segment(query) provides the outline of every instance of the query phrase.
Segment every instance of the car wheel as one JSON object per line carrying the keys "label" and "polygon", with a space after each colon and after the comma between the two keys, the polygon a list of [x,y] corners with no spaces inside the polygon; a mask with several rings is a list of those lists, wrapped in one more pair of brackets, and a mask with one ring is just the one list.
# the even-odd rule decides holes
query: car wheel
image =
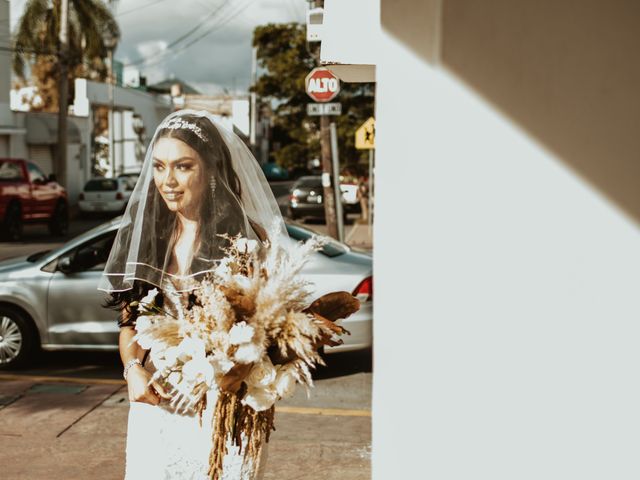
{"label": "car wheel", "polygon": [[4,237],[10,241],[18,241],[22,238],[23,226],[21,216],[21,210],[19,205],[13,202],[9,207],[6,213],[4,223]]}
{"label": "car wheel", "polygon": [[14,368],[28,363],[37,347],[37,336],[34,332],[34,328],[28,318],[21,312],[17,309],[7,306],[0,306],[0,369]]}
{"label": "car wheel", "polygon": [[68,228],[69,224],[68,213],[67,205],[63,202],[59,202],[56,206],[52,217],[49,225],[49,229],[51,234],[59,236],[65,236],[68,232]]}

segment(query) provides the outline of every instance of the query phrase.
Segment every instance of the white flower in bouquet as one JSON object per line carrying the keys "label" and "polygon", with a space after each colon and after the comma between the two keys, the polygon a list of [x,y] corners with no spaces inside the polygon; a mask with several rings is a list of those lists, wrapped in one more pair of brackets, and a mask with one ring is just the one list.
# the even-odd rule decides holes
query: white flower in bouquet
{"label": "white flower in bouquet", "polygon": [[153,288],[141,299],[138,305],[138,311],[143,314],[147,309],[148,305],[153,304],[157,295],[159,293],[157,288]]}
{"label": "white flower in bouquet", "polygon": [[236,364],[227,357],[222,355],[216,354],[218,352],[214,352],[214,354],[209,357],[209,360],[212,365],[217,376],[221,376],[227,373]]}
{"label": "white flower in bouquet", "polygon": [[177,361],[178,357],[180,353],[179,348],[176,346],[171,346],[173,347],[168,347],[164,352],[164,360],[167,364],[172,365],[174,365]]}
{"label": "white flower in bouquet", "polygon": [[263,353],[263,349],[258,345],[254,343],[245,343],[240,345],[239,345],[234,355],[234,359],[239,363],[244,364],[252,363],[257,361],[261,358]]}
{"label": "white flower in bouquet", "polygon": [[294,393],[296,385],[296,379],[297,375],[295,371],[295,368],[289,365],[279,365],[277,368],[277,372],[273,387],[280,398],[284,399],[290,397]]}
{"label": "white flower in bouquet", "polygon": [[240,274],[235,274],[231,276],[232,285],[236,287],[242,291],[247,291],[251,289],[252,283],[251,279],[244,275]]}
{"label": "white flower in bouquet", "polygon": [[182,378],[188,383],[194,384],[205,383],[209,386],[212,382],[214,377],[214,370],[210,362],[204,357],[196,357],[186,362],[182,368]]}
{"label": "white flower in bouquet", "polygon": [[245,380],[248,386],[263,388],[269,387],[276,379],[276,370],[268,356],[264,356],[261,362],[255,364]]}
{"label": "white flower in bouquet", "polygon": [[151,323],[151,319],[147,316],[141,316],[137,318],[136,323],[136,330],[145,330],[150,327]]}
{"label": "white flower in bouquet", "polygon": [[257,248],[258,244],[257,240],[243,238],[239,238],[236,242],[236,246],[241,253],[251,253]]}
{"label": "white flower in bouquet", "polygon": [[229,257],[224,257],[219,263],[214,270],[215,275],[222,279],[227,279],[231,272],[230,266],[231,260]]}
{"label": "white flower in bouquet", "polygon": [[250,342],[254,336],[255,330],[252,326],[247,324],[245,321],[242,321],[237,323],[230,329],[229,334],[229,343],[232,345],[238,345]]}
{"label": "white flower in bouquet", "polygon": [[185,337],[180,343],[177,347],[179,354],[178,359],[185,362],[192,358],[203,358],[206,356],[205,349],[205,344],[201,339],[197,338],[189,337]]}
{"label": "white flower in bouquet", "polygon": [[268,409],[277,401],[277,394],[274,390],[254,387],[249,387],[244,397],[242,398],[241,403],[250,407],[257,412],[263,411]]}

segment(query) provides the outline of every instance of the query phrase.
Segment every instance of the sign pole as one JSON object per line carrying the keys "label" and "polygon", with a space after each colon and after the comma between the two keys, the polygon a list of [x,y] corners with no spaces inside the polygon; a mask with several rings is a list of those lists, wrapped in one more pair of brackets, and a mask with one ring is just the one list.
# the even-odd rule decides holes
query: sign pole
{"label": "sign pole", "polygon": [[372,233],[372,228],[373,206],[373,184],[374,186],[373,176],[374,149],[369,149],[369,166],[368,189],[368,213],[367,217],[369,230],[370,234]]}
{"label": "sign pole", "polygon": [[336,221],[336,205],[332,179],[332,167],[329,116],[323,114],[320,118],[320,131],[321,153],[322,168],[323,172],[322,177],[325,211],[325,216],[328,233],[329,236],[338,239],[338,233]]}
{"label": "sign pole", "polygon": [[329,115],[337,115],[341,113],[341,107],[339,103],[328,103],[337,96],[340,90],[340,81],[329,69],[322,67],[315,67],[307,76],[305,80],[305,88],[306,92],[316,104],[308,105],[308,114],[320,116],[320,139],[322,168],[323,172],[322,177],[326,224],[329,236],[337,239],[342,238],[337,221],[336,213],[341,206],[339,181],[335,181],[335,176],[340,173],[332,166],[332,148]]}
{"label": "sign pole", "polygon": [[343,207],[341,199],[342,195],[340,185],[340,180],[339,157],[336,125],[334,121],[330,123],[332,157],[333,181],[336,209],[337,228],[338,234],[338,239],[340,242],[344,242],[344,224]]}

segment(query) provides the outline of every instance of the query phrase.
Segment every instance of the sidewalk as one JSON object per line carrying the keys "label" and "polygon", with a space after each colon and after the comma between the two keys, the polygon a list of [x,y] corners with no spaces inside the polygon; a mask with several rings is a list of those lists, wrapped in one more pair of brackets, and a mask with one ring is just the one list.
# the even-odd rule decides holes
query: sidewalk
{"label": "sidewalk", "polygon": [[[123,382],[117,380],[58,382],[5,376],[0,381],[0,459],[3,480],[59,479],[70,480],[78,479],[110,480],[123,478],[125,444],[128,410],[127,392]],[[315,479],[370,480],[371,417],[366,411],[358,410],[309,408],[287,405],[276,410],[276,431],[272,433],[269,445],[267,472],[263,480],[308,480]]]}
{"label": "sidewalk", "polygon": [[345,230],[345,243],[351,246],[369,250],[373,250],[373,228],[367,223],[360,223],[357,221],[352,225],[348,226]]}

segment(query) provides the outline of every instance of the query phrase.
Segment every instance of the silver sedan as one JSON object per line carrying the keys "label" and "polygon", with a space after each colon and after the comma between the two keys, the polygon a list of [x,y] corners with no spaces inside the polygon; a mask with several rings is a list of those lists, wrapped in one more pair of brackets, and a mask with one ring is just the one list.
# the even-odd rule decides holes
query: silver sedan
{"label": "silver sedan", "polygon": [[[8,368],[27,363],[37,349],[52,350],[117,350],[119,330],[117,323],[117,312],[102,307],[106,295],[96,289],[121,219],[116,218],[75,238],[56,250],[43,252],[0,262],[0,368]],[[370,348],[372,344],[372,258],[370,254],[357,252],[342,243],[331,240],[322,250],[314,254],[303,270],[302,275],[315,285],[315,296],[334,291],[347,291],[361,299],[361,310],[340,323],[352,334],[344,337],[344,344],[334,347],[326,347],[326,353]],[[306,240],[313,234],[310,230],[291,222],[287,227],[292,242]]]}

